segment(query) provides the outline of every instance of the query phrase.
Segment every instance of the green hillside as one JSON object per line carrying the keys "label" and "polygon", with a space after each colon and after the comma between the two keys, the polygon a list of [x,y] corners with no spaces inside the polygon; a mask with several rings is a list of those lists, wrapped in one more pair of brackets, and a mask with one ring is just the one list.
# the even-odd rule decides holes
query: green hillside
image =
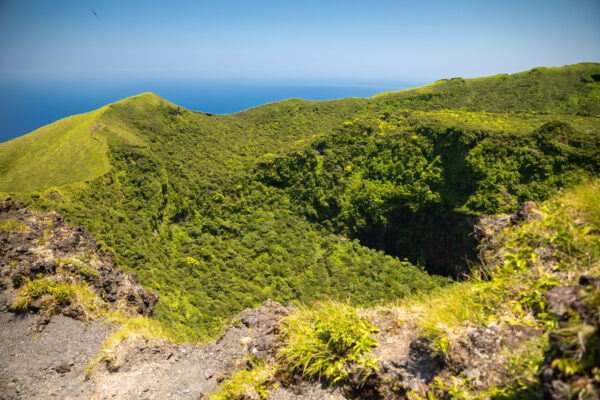
{"label": "green hillside", "polygon": [[[517,74],[474,79],[443,80],[421,88],[370,97],[317,102],[294,99],[273,103],[230,115],[215,115],[183,109],[150,93],[135,96],[88,113],[62,120],[15,140],[0,145],[0,190],[24,199],[30,206],[62,213],[73,223],[84,225],[105,249],[113,249],[122,266],[139,274],[142,283],[162,296],[155,314],[183,337],[196,337],[216,332],[227,317],[267,300],[307,302],[331,297],[365,305],[389,302],[420,290],[431,290],[448,281],[424,272],[460,276],[474,256],[474,244],[469,234],[474,215],[514,210],[525,200],[543,200],[561,188],[597,175],[600,170],[600,64],[587,63],[557,68],[540,68]],[[88,133],[93,124],[97,125],[93,140]]]}
{"label": "green hillside", "polygon": [[95,111],[66,118],[41,128],[29,134],[0,145],[0,190],[7,191],[26,191],[41,190],[54,186],[60,186],[92,179],[108,172],[109,168],[107,153],[108,148],[104,144],[90,139],[90,130],[94,121],[102,114],[103,108]]}
{"label": "green hillside", "polygon": [[598,115],[600,111],[600,88],[597,84],[600,80],[597,63],[582,63],[573,65],[552,68],[540,67],[523,72],[509,75],[505,74],[473,79],[454,78],[440,80],[430,85],[407,91],[381,94],[375,97],[388,104],[396,106],[405,104],[425,109],[442,108],[462,108],[474,111],[503,112],[517,112],[530,111],[560,113],[570,113],[589,116]]}

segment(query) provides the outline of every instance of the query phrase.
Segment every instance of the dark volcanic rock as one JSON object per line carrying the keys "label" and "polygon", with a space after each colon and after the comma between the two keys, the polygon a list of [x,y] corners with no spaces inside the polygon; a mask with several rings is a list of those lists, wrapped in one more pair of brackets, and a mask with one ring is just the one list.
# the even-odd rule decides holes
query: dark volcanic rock
{"label": "dark volcanic rock", "polygon": [[[247,366],[246,357],[255,355],[253,342],[267,342],[289,309],[267,299],[263,305],[255,309],[243,311],[237,318],[235,323],[227,328],[217,341],[198,346],[187,344],[176,345],[162,340],[147,340],[137,337],[129,338],[118,345],[109,358],[97,364],[88,375],[85,382],[86,388],[81,398],[108,398],[131,399],[143,398],[162,399],[170,398],[189,399],[207,399],[208,394],[216,390],[218,384],[231,376],[231,372]],[[300,382],[294,386],[280,386],[269,392],[269,399],[276,400],[317,399],[345,400],[339,388],[329,388],[317,382]]]}
{"label": "dark volcanic rock", "polygon": [[55,371],[58,373],[63,374],[71,371],[71,365],[68,363],[62,363],[57,365],[56,364]]}
{"label": "dark volcanic rock", "polygon": [[[0,288],[10,291],[25,282],[41,276],[51,276],[52,280],[60,282],[87,282],[97,294],[106,301],[118,304],[144,315],[152,315],[159,296],[142,287],[136,275],[119,268],[114,254],[98,249],[96,242],[81,226],[73,227],[65,223],[63,217],[54,213],[42,214],[31,213],[19,203],[9,200],[5,200],[0,203],[0,221],[10,221],[9,228],[0,231]],[[65,313],[71,316],[81,315],[77,310],[66,308]],[[16,290],[11,294],[16,297]]]}
{"label": "dark volcanic rock", "polygon": [[518,211],[510,214],[505,214],[481,215],[474,224],[474,237],[478,242],[487,241],[494,241],[498,234],[511,225],[520,221],[525,221],[531,219],[535,219],[541,216],[538,205],[532,201],[525,201],[520,207]]}
{"label": "dark volcanic rock", "polygon": [[[597,372],[594,368],[600,367],[600,277],[596,277],[584,275],[580,277],[578,286],[561,286],[552,288],[546,295],[546,299],[553,312],[559,319],[559,329],[549,335],[549,350],[545,353],[539,376],[544,399],[559,400],[567,400],[580,398],[595,399],[600,399],[600,383],[595,376]],[[571,370],[567,371],[564,367],[565,362],[571,366]]]}
{"label": "dark volcanic rock", "polygon": [[520,207],[516,214],[516,218],[520,220],[524,220],[535,219],[539,218],[541,214],[540,213],[538,205],[532,201],[525,201]]}
{"label": "dark volcanic rock", "polygon": [[553,314],[558,317],[562,321],[566,321],[569,317],[569,311],[578,310],[581,312],[585,307],[582,301],[579,293],[581,292],[582,288],[581,286],[557,286],[548,291],[545,295],[548,306],[551,308]]}

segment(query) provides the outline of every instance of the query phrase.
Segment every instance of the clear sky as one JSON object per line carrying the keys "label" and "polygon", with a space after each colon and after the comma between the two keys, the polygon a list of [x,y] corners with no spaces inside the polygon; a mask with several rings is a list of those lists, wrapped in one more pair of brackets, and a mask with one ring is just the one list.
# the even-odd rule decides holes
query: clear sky
{"label": "clear sky", "polygon": [[100,79],[165,78],[230,79],[276,81],[426,81],[455,76],[470,77],[525,70],[537,66],[556,66],[586,61],[600,61],[600,0],[406,1],[303,0],[299,1],[271,0],[210,1],[202,0],[0,0],[0,79]]}

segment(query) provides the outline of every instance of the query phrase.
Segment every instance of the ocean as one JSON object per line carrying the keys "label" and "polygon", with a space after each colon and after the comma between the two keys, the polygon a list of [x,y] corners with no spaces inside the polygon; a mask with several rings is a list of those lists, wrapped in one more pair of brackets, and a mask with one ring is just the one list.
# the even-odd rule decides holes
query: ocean
{"label": "ocean", "polygon": [[422,82],[330,83],[249,82],[213,81],[154,80],[142,81],[102,81],[64,80],[58,81],[0,82],[0,142],[4,142],[28,133],[40,127],[70,115],[87,112],[130,96],[145,92],[152,92],[178,105],[188,109],[218,114],[229,114],[271,102],[292,98],[300,98],[308,100],[327,100],[348,97],[370,97],[378,93],[420,86]]}

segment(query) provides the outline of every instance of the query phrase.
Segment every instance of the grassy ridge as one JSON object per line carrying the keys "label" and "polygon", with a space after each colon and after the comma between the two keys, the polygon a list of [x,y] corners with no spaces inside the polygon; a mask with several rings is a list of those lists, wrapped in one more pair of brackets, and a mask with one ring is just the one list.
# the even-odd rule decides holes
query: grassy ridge
{"label": "grassy ridge", "polygon": [[[20,192],[38,190],[42,193],[21,195],[29,205],[62,213],[73,223],[82,224],[107,248],[114,249],[123,266],[138,273],[144,285],[162,295],[156,315],[184,337],[192,338],[216,332],[225,318],[267,299],[308,302],[331,297],[366,305],[399,298],[418,290],[430,290],[440,283],[415,265],[465,254],[451,247],[465,232],[454,227],[469,214],[513,210],[523,199],[544,199],[559,188],[598,173],[599,122],[594,97],[600,85],[595,76],[600,73],[599,64],[580,64],[559,69],[540,69],[515,75],[439,82],[423,88],[361,99],[314,102],[294,99],[269,104],[232,115],[213,115],[187,110],[147,93],[120,101],[93,112],[62,121],[0,146],[0,190]],[[89,139],[89,123],[100,125],[95,135],[102,143]],[[44,192],[55,186],[65,203]],[[49,168],[36,168],[37,150]],[[425,256],[427,248],[440,250],[434,257]],[[437,216],[453,214],[443,225]],[[364,245],[384,250],[401,258],[392,257]],[[425,238],[421,245],[406,238]],[[448,266],[441,266],[438,272],[449,273]],[[401,260],[409,256],[413,264]]]}
{"label": "grassy ridge", "polygon": [[[87,113],[71,116],[38,129],[33,132],[0,145],[0,192],[23,192],[42,191],[46,189],[92,180],[110,171],[107,141],[111,140],[140,145],[144,145],[143,135],[120,117],[130,114],[142,119],[150,118],[160,105],[170,103],[152,94],[142,94],[115,103]],[[115,108],[122,110],[115,118]],[[94,135],[89,134],[94,127]]]}
{"label": "grassy ridge", "polygon": [[551,68],[541,67],[510,75],[504,74],[472,79],[454,78],[441,80],[421,88],[377,95],[375,98],[388,105],[399,106],[407,103],[423,109],[445,108],[464,109],[472,111],[505,112],[531,111],[553,113],[571,113],[589,116],[600,114],[600,75],[600,66],[596,63],[581,63],[579,64]]}
{"label": "grassy ridge", "polygon": [[[402,109],[437,111],[441,109],[467,110],[474,112],[504,113],[521,113],[526,112],[596,116],[600,113],[600,63],[582,63],[558,68],[537,68],[521,73],[472,79],[457,78],[442,80],[424,87],[397,92],[384,93],[369,99],[358,98],[319,102],[294,99],[269,104],[231,115],[213,115],[184,111],[188,119],[186,126],[177,127],[193,134],[204,133],[212,146],[201,147],[201,151],[209,151],[214,146],[234,146],[235,154],[229,154],[231,159],[244,159],[246,167],[258,155],[297,145],[331,130],[341,122],[373,113]],[[108,135],[130,143],[145,144],[143,128],[157,118],[157,111],[174,105],[149,93],[129,98],[92,112],[67,118],[42,128],[22,137],[0,145],[0,191],[26,192],[88,180],[106,172],[105,148],[89,140],[89,130],[96,119]],[[442,111],[440,117],[446,124],[453,114]],[[531,115],[509,117],[531,122]],[[462,114],[454,121],[460,123]],[[144,124],[136,126],[134,120]],[[476,113],[470,118],[479,118]],[[35,167],[44,164],[44,169]]]}
{"label": "grassy ridge", "polygon": [[41,128],[29,134],[5,143],[0,144],[0,190],[7,192],[43,190],[55,186],[61,186],[92,179],[109,171],[107,152],[109,148],[104,144],[90,138],[90,130],[94,122],[104,111],[105,107],[95,111],[66,118]]}

